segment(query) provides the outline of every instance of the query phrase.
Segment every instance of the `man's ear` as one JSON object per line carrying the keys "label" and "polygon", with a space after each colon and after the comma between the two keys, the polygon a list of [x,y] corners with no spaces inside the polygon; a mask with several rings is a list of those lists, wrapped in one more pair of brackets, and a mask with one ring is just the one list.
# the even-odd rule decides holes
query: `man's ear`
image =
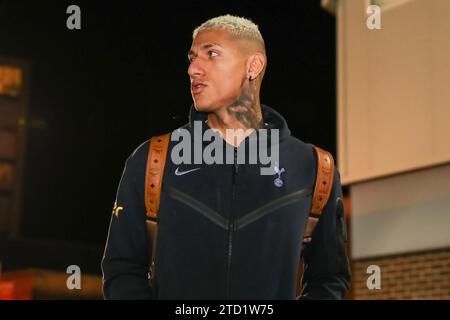
{"label": "man's ear", "polygon": [[266,62],[266,60],[263,54],[259,53],[255,53],[248,56],[246,68],[247,70],[247,78],[256,79],[260,74],[263,70]]}

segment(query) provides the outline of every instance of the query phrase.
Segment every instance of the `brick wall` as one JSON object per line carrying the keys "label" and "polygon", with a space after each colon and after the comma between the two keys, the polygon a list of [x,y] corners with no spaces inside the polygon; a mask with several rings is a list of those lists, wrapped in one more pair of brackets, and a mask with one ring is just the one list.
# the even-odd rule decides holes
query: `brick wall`
{"label": "brick wall", "polygon": [[[353,299],[450,299],[450,248],[444,249],[378,258],[359,260],[353,260],[352,265],[352,271],[353,275],[352,284],[352,288],[348,298]],[[381,289],[368,290],[367,286],[367,280],[370,275],[366,272],[369,265],[378,265],[381,270]]]}

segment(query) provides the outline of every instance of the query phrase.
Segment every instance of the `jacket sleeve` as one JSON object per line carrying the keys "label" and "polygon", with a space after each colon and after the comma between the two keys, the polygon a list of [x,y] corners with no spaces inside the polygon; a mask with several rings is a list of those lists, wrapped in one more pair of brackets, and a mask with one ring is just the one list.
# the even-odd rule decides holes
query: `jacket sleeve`
{"label": "jacket sleeve", "polygon": [[303,252],[304,264],[304,272],[302,280],[302,294],[300,299],[343,299],[348,291],[350,287],[351,274],[349,266],[346,248],[347,237],[344,216],[343,198],[339,172],[335,168],[333,187],[329,200],[324,208],[312,235],[312,241],[305,247]]}
{"label": "jacket sleeve", "polygon": [[148,279],[149,254],[148,247],[148,237],[146,227],[146,213],[144,199],[144,179],[145,171],[141,168],[146,166],[140,162],[139,167],[132,155],[127,161],[119,185],[111,219],[104,255],[102,261],[103,283],[103,293],[105,299],[152,299],[153,295]]}

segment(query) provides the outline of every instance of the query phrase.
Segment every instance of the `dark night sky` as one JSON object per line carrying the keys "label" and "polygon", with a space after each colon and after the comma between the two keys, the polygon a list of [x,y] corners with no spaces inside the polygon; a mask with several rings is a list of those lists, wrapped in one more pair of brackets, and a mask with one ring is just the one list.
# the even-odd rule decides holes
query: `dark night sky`
{"label": "dark night sky", "polygon": [[[31,62],[31,86],[29,112],[32,125],[28,128],[23,202],[22,236],[99,245],[104,245],[116,190],[126,157],[140,144],[154,134],[169,131],[185,123],[191,102],[186,54],[190,46],[192,29],[209,18],[228,13],[248,17],[258,24],[266,42],[268,65],[261,93],[261,102],[275,108],[285,116],[294,135],[306,142],[311,142],[335,154],[335,18],[321,9],[319,0],[285,2],[275,1],[242,1],[176,2],[131,1],[119,3],[103,1],[79,1],[29,2],[0,0],[0,55],[25,59]],[[82,30],[72,32],[66,28],[66,7],[75,3],[81,7]]]}

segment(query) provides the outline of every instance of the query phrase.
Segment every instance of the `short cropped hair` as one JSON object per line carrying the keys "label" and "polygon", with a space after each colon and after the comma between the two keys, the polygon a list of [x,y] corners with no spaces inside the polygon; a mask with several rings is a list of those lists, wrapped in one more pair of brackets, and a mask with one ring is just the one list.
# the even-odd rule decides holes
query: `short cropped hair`
{"label": "short cropped hair", "polygon": [[249,19],[241,17],[230,15],[229,14],[215,17],[203,23],[194,30],[192,36],[194,40],[200,31],[204,30],[225,28],[229,31],[231,35],[237,38],[242,38],[255,40],[261,43],[265,52],[264,40],[261,34],[257,25]]}

